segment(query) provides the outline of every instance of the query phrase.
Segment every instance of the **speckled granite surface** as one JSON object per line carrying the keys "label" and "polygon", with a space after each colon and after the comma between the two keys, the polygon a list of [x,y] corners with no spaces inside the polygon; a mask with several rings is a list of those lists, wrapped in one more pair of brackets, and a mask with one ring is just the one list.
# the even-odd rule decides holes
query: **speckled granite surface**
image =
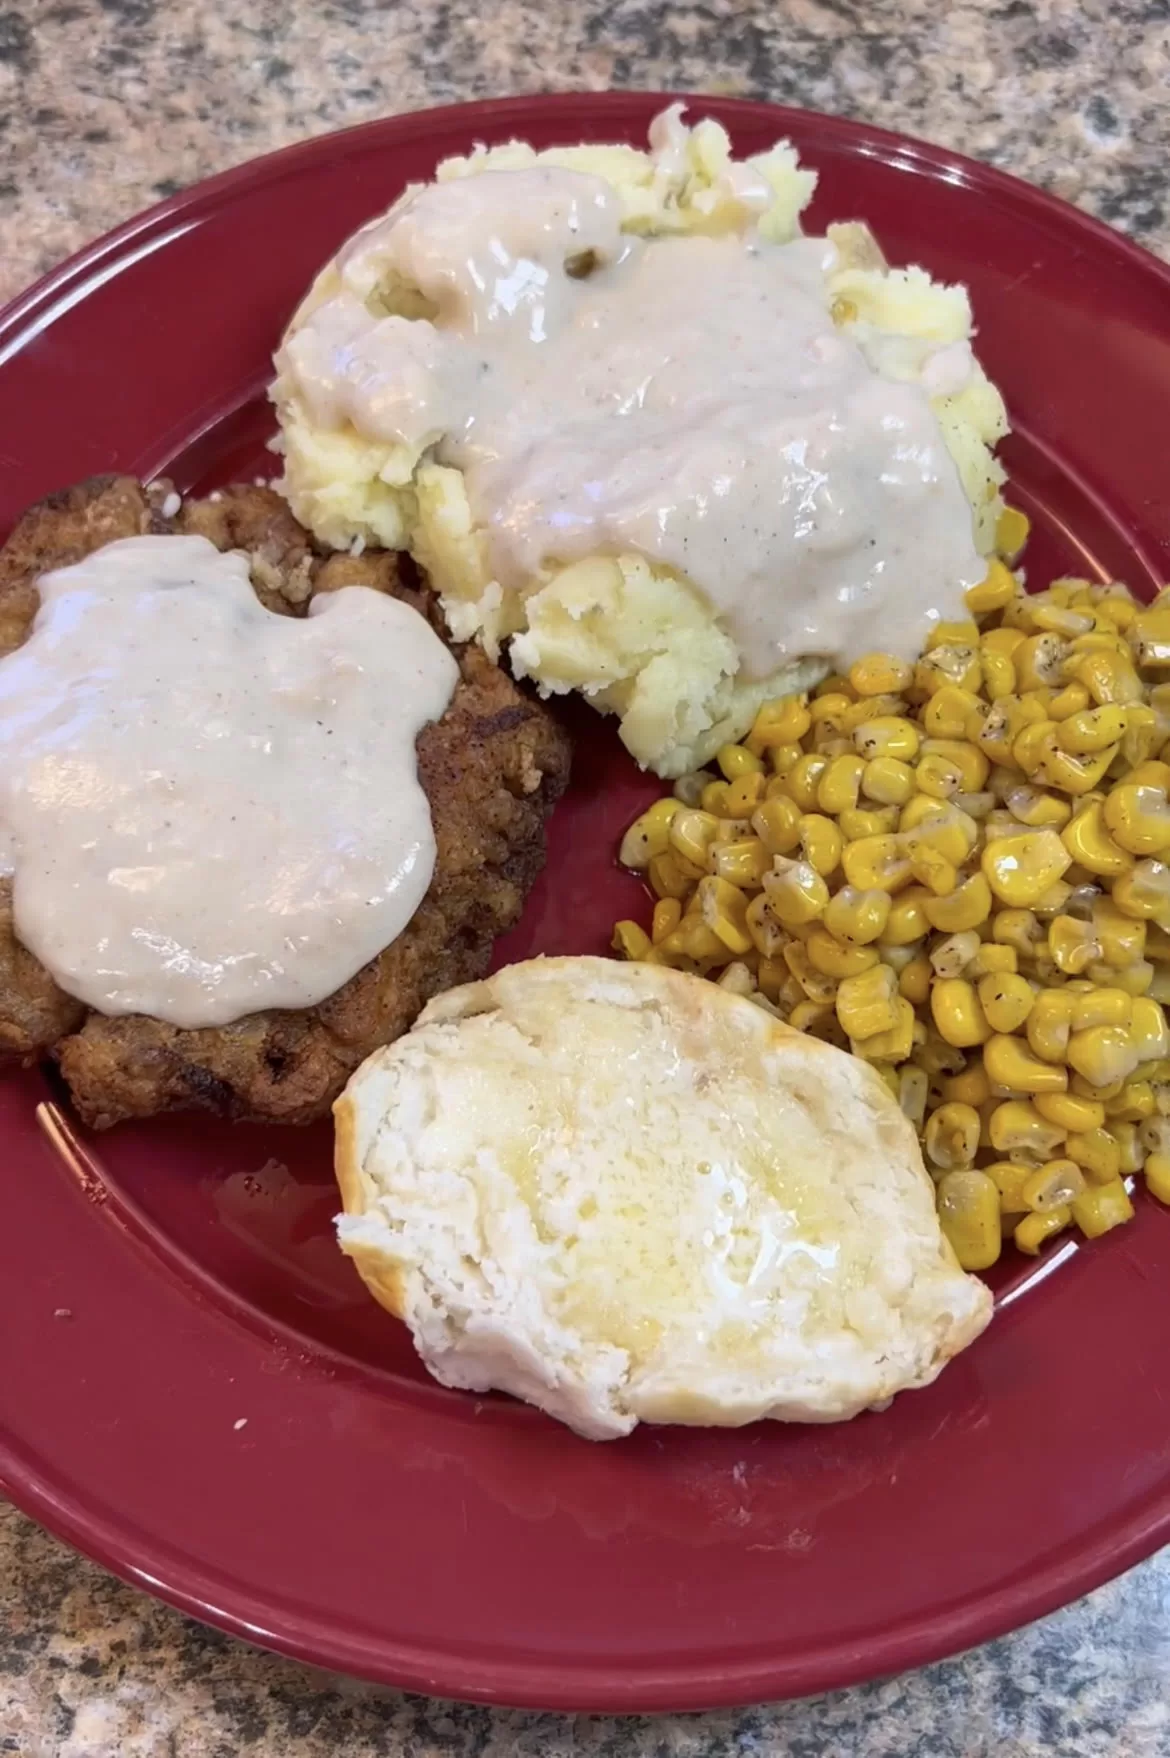
{"label": "speckled granite surface", "polygon": [[[985,157],[1080,203],[1155,248],[1170,253],[1170,207],[1163,174],[1170,136],[1170,0],[985,0],[709,0],[665,6],[634,0],[234,0],[230,7],[167,4],[162,0],[0,0],[0,297],[6,297],[93,235],[182,184],[307,134],[434,102],[532,89],[637,86],[753,95],[856,115]],[[380,1755],[556,1758],[791,1754],[793,1758],[1100,1758],[1163,1758],[1170,1753],[1170,1554],[1055,1617],[971,1655],[892,1682],[776,1709],[655,1721],[506,1714],[408,1699],[328,1680],[209,1632],[122,1587],[3,1507],[0,1514],[0,1752],[36,1758],[366,1758]]]}

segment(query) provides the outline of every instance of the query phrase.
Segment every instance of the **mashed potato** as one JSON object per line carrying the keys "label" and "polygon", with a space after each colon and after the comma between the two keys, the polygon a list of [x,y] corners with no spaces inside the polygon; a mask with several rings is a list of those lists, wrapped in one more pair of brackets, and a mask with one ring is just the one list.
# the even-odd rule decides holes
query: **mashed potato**
{"label": "mashed potato", "polygon": [[[334,548],[371,544],[408,548],[429,572],[455,636],[479,639],[494,657],[507,643],[514,672],[532,678],[544,694],[580,690],[600,709],[619,715],[621,737],[640,763],[668,777],[698,767],[723,743],[744,733],[762,700],[809,684],[829,669],[823,657],[789,661],[769,676],[749,676],[736,641],[704,592],[682,573],[634,553],[600,554],[537,570],[520,585],[502,586],[490,561],[486,532],[476,524],[461,470],[435,461],[433,441],[415,446],[364,437],[348,421],[332,427],[315,418],[299,388],[293,352],[305,319],[346,284],[375,314],[419,318],[435,312],[427,296],[395,275],[370,271],[360,285],[335,261],[324,270],[297,314],[279,356],[273,395],[280,415],[285,465],[282,486],[299,518]],[[990,450],[1008,426],[1001,398],[970,354],[971,310],[964,288],[935,285],[920,268],[886,269],[864,226],[830,228],[836,256],[825,287],[833,318],[883,378],[923,383],[972,510],[976,547],[990,552],[1003,473]],[[656,125],[649,153],[624,146],[579,146],[538,152],[519,142],[440,164],[438,182],[543,164],[602,178],[618,195],[623,230],[646,236],[728,233],[744,224],[744,180],[762,181],[768,191],[758,230],[771,243],[786,243],[800,235],[800,218],[816,183],[785,142],[743,164],[732,160],[726,132],[709,120],[687,131],[672,111]]]}

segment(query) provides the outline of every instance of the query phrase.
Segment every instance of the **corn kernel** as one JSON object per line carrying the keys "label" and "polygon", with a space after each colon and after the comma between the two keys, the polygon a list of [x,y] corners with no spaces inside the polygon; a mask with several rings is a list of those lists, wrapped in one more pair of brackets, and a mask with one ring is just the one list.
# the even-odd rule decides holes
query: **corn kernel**
{"label": "corn kernel", "polygon": [[1046,1120],[1069,1132],[1087,1132],[1101,1127],[1105,1120],[1104,1106],[1098,1101],[1081,1098],[1068,1093],[1038,1094],[1033,1102],[1037,1113]]}
{"label": "corn kernel", "polygon": [[1050,958],[1059,970],[1069,976],[1077,976],[1100,958],[1101,949],[1092,924],[1067,915],[1058,915],[1048,926],[1048,950]]}
{"label": "corn kernel", "polygon": [[[997,556],[990,559],[984,581],[966,590],[965,601],[973,616],[987,615],[1004,609],[1016,596],[1018,589],[1016,581],[1009,568]],[[1007,536],[1019,529],[1013,520],[1024,520],[1024,515],[1015,513],[1014,509],[1005,508],[997,524],[997,548],[1001,555],[1013,556],[1023,545],[1023,538],[1012,548],[1006,549],[999,543],[999,533],[1002,528]]]}
{"label": "corn kernel", "polygon": [[680,801],[669,797],[657,801],[637,818],[627,831],[620,846],[619,861],[625,867],[636,870],[646,869],[653,857],[665,853],[669,845],[669,832],[672,821],[680,809]]}
{"label": "corn kernel", "polygon": [[616,923],[614,927],[611,942],[611,948],[629,961],[644,960],[651,950],[651,940],[642,927],[631,920],[623,920]]}
{"label": "corn kernel", "polygon": [[983,873],[975,873],[962,879],[953,891],[943,896],[925,896],[922,906],[928,925],[944,933],[960,932],[978,927],[988,920],[992,912],[991,890]]}
{"label": "corn kernel", "polygon": [[1170,1154],[1164,1153],[1149,1154],[1144,1163],[1143,1170],[1147,1189],[1156,1199],[1164,1204],[1170,1204]]}
{"label": "corn kernel", "polygon": [[805,946],[799,941],[791,940],[783,948],[783,958],[794,978],[807,998],[820,1006],[830,1006],[835,1000],[837,985],[836,980],[816,970],[809,959]]}
{"label": "corn kernel", "polygon": [[1110,1132],[1118,1147],[1120,1158],[1119,1174],[1123,1176],[1132,1174],[1142,1169],[1145,1151],[1140,1139],[1137,1126],[1131,1123],[1111,1121]]}
{"label": "corn kernel", "polygon": [[898,1022],[896,976],[887,966],[879,965],[871,969],[842,981],[837,991],[836,1008],[838,1019],[850,1038],[863,1040],[892,1029]]}
{"label": "corn kernel", "polygon": [[1147,932],[1145,921],[1129,917],[1107,898],[1099,898],[1093,905],[1092,920],[1102,951],[1102,961],[1116,970],[1143,959]]}
{"label": "corn kernel", "polygon": [[820,781],[828,767],[830,758],[814,752],[802,754],[785,777],[785,788],[791,798],[795,801],[802,812],[816,811],[818,807],[818,790]]}
{"label": "corn kernel", "polygon": [[911,877],[909,860],[904,841],[899,835],[865,837],[845,846],[842,859],[847,882],[859,890],[878,889],[894,892],[909,882]]}
{"label": "corn kernel", "polygon": [[714,875],[749,891],[758,889],[766,872],[770,870],[772,856],[757,837],[746,837],[714,845],[709,858]]}
{"label": "corn kernel", "polygon": [[1074,816],[1061,833],[1061,838],[1072,860],[1091,873],[1104,877],[1115,878],[1129,871],[1134,866],[1134,856],[1117,843],[1107,828],[1101,803],[1095,802]]}
{"label": "corn kernel", "polygon": [[990,1028],[984,1016],[975,986],[961,977],[934,982],[930,994],[931,1009],[936,1028],[947,1043],[959,1048],[973,1047],[985,1043],[990,1035]]}
{"label": "corn kernel", "polygon": [[1029,1166],[1008,1160],[1004,1160],[987,1165],[983,1170],[990,1177],[997,1187],[1001,1215],[1018,1215],[1026,1212],[1027,1206],[1023,1197],[1023,1187],[1032,1174],[1032,1170]]}
{"label": "corn kernel", "polygon": [[914,772],[907,763],[897,757],[876,757],[866,763],[861,777],[860,790],[865,797],[884,805],[904,805],[914,793]]}
{"label": "corn kernel", "polygon": [[899,1085],[898,1098],[901,1111],[918,1130],[922,1128],[929,1088],[929,1078],[926,1071],[908,1064],[899,1071]]}
{"label": "corn kernel", "polygon": [[1108,987],[1098,987],[1074,996],[1071,1025],[1074,1033],[1100,1026],[1128,1027],[1132,1018],[1133,1000],[1124,990]]}
{"label": "corn kernel", "polygon": [[[1079,682],[1071,682],[1059,691],[1049,705],[1049,718],[1057,722],[1068,719],[1089,709],[1091,700],[1087,688]],[[1124,728],[1125,723],[1124,715],[1120,724]]]}
{"label": "corn kernel", "polygon": [[728,783],[726,797],[727,815],[732,818],[748,818],[753,810],[763,801],[765,795],[766,779],[762,772],[749,772]]}
{"label": "corn kernel", "polygon": [[1170,866],[1158,860],[1142,859],[1137,862],[1131,871],[1119,877],[1111,889],[1112,903],[1125,914],[1138,919],[1159,918],[1170,918]]}
{"label": "corn kernel", "polygon": [[981,711],[982,705],[979,697],[975,692],[952,685],[944,685],[926,703],[922,712],[922,723],[929,737],[960,741],[965,735],[967,723],[971,713]]}
{"label": "corn kernel", "polygon": [[1163,788],[1133,782],[1131,777],[1114,788],[1105,802],[1104,819],[1116,842],[1133,855],[1156,856],[1170,848],[1170,804]]}
{"label": "corn kernel", "polygon": [[807,811],[819,810],[834,817],[847,808],[856,807],[865,763],[863,759],[853,755],[843,754],[828,761],[818,775],[814,798],[803,807]]}
{"label": "corn kernel", "polygon": [[827,877],[835,871],[840,862],[843,844],[841,832],[829,817],[813,813],[802,816],[800,823],[800,845],[804,859],[823,877]]}
{"label": "corn kernel", "polygon": [[750,738],[766,748],[797,744],[809,731],[813,721],[806,702],[801,696],[789,696],[764,703],[758,711],[751,730]]}
{"label": "corn kernel", "polygon": [[898,822],[898,808],[894,806],[871,806],[867,809],[857,808],[844,808],[837,817],[837,823],[846,842],[851,842],[874,836],[892,834],[896,831]]}
{"label": "corn kernel", "polygon": [[978,1146],[981,1127],[979,1112],[968,1104],[950,1103],[938,1107],[927,1120],[923,1139],[925,1152],[932,1165],[944,1171],[956,1170],[973,1164]]}
{"label": "corn kernel", "polygon": [[875,966],[879,961],[877,950],[869,946],[849,945],[839,940],[823,925],[818,924],[808,935],[805,945],[810,962],[815,969],[838,980],[859,974]]}
{"label": "corn kernel", "polygon": [[913,957],[906,963],[898,974],[899,993],[916,1007],[923,1005],[928,998],[933,974],[930,962],[925,954],[920,953]]}
{"label": "corn kernel", "polygon": [[[1014,1035],[996,1034],[988,1038],[983,1049],[984,1066],[991,1082],[1007,1091],[1030,1094],[1066,1091],[1068,1078],[1064,1068],[1043,1060]],[[1035,1006],[1028,1020],[1029,1026],[1036,1010]]]}
{"label": "corn kernel", "polygon": [[1070,1065],[1092,1086],[1103,1086],[1115,1081],[1126,1079],[1138,1067],[1138,1055],[1126,1032],[1122,1027],[1105,1025],[1073,1032],[1069,1038],[1067,1055]]}
{"label": "corn kernel", "polygon": [[890,915],[891,899],[885,891],[874,889],[867,890],[845,885],[832,897],[824,913],[824,924],[836,938],[847,944],[866,945],[880,938]]}
{"label": "corn kernel", "polygon": [[921,741],[921,735],[916,725],[904,716],[882,716],[864,722],[853,731],[854,747],[860,756],[867,761],[887,757],[905,761],[912,760],[917,756]]}
{"label": "corn kernel", "polygon": [[978,982],[978,995],[985,1019],[993,1032],[1004,1034],[1015,1032],[1025,1021],[1032,1008],[1035,997],[1032,988],[1022,976],[1007,973],[983,976]]}
{"label": "corn kernel", "polygon": [[987,1103],[991,1096],[990,1084],[981,1063],[973,1062],[960,1073],[942,1081],[941,1086],[944,1102],[965,1104],[977,1108]]}
{"label": "corn kernel", "polygon": [[743,745],[729,743],[721,746],[716,753],[716,760],[726,780],[730,782],[742,776],[752,773],[763,773],[764,767],[762,759]]}
{"label": "corn kernel", "polygon": [[691,862],[706,871],[708,851],[716,836],[719,820],[715,815],[700,809],[683,809],[674,814],[668,832],[671,849],[675,855]]}
{"label": "corn kernel", "polygon": [[1072,1216],[1082,1233],[1088,1238],[1096,1238],[1131,1219],[1134,1212],[1131,1200],[1123,1182],[1119,1179],[1090,1187],[1071,1204]]}
{"label": "corn kernel", "polygon": [[689,894],[694,882],[684,871],[676,855],[669,850],[662,854],[654,856],[650,859],[647,870],[648,881],[657,898],[685,899]]}
{"label": "corn kernel", "polygon": [[1170,1056],[1170,1029],[1163,1008],[1156,1002],[1142,996],[1133,999],[1129,1031],[1129,1036],[1141,1063]]}
{"label": "corn kernel", "polygon": [[921,939],[929,932],[930,922],[925,909],[932,896],[922,887],[913,886],[892,898],[881,938],[883,947],[909,945]]}
{"label": "corn kernel", "polygon": [[979,1170],[949,1171],[938,1184],[938,1208],[940,1225],[962,1268],[971,1271],[987,1269],[998,1260],[1001,1248],[999,1192],[994,1182]]}
{"label": "corn kernel", "polygon": [[1005,505],[997,520],[995,536],[995,547],[998,555],[1011,561],[1023,548],[1030,532],[1030,522],[1026,514],[1016,508]]}
{"label": "corn kernel", "polygon": [[913,665],[887,654],[872,653],[854,662],[848,673],[849,682],[858,696],[866,697],[903,691],[910,682],[913,674]]}
{"label": "corn kernel", "polygon": [[1065,1154],[1084,1169],[1089,1178],[1097,1183],[1107,1183],[1119,1176],[1121,1168],[1121,1152],[1117,1141],[1111,1132],[1101,1127],[1097,1127],[1069,1134],[1065,1143]]}
{"label": "corn kernel", "polygon": [[[984,675],[984,690],[989,702],[994,704],[1016,693],[1017,681],[1015,666],[1010,654],[985,648],[982,657],[982,667]],[[962,730],[969,734],[970,721]],[[976,713],[980,714],[982,710],[977,706]]]}
{"label": "corn kernel", "polygon": [[1050,1160],[1031,1173],[1022,1185],[1020,1193],[1028,1210],[1037,1213],[1045,1213],[1072,1203],[1084,1193],[1086,1187],[1084,1176],[1076,1162],[1068,1158]]}
{"label": "corn kernel", "polygon": [[1042,1117],[1033,1100],[1008,1099],[997,1105],[990,1115],[988,1130],[991,1145],[997,1152],[1025,1157],[1033,1166],[1050,1159],[1065,1138],[1066,1130]]}
{"label": "corn kernel", "polygon": [[1069,1226],[1072,1220],[1072,1209],[1067,1205],[1042,1212],[1029,1213],[1015,1228],[1013,1236],[1017,1248],[1028,1255],[1037,1255],[1046,1242]]}
{"label": "corn kernel", "polygon": [[787,926],[796,926],[816,920],[822,915],[829,900],[829,892],[825,881],[807,861],[796,861],[777,855],[774,872],[764,875],[763,884],[769,907],[778,919]]}
{"label": "corn kernel", "polygon": [[756,950],[762,960],[779,960],[787,937],[785,929],[770,909],[766,894],[760,893],[749,902],[746,914],[747,927]]}
{"label": "corn kernel", "polygon": [[751,816],[751,827],[767,852],[772,855],[789,855],[800,846],[800,825],[803,815],[795,801],[788,796],[776,796],[762,802]]}
{"label": "corn kernel", "polygon": [[982,871],[991,889],[1001,901],[1015,908],[1029,908],[1065,871],[1071,862],[1071,857],[1057,833],[1049,828],[1003,839],[987,846],[981,857]]}
{"label": "corn kernel", "polygon": [[983,941],[971,963],[970,972],[976,978],[999,973],[1015,973],[1018,968],[1018,956],[1014,948],[991,941]]}
{"label": "corn kernel", "polygon": [[904,1061],[911,1054],[915,1024],[914,1008],[902,995],[896,995],[893,1002],[894,1022],[889,1028],[862,1039],[850,1038],[850,1046],[854,1053],[868,1060],[878,1060],[896,1063]]}
{"label": "corn kernel", "polygon": [[970,929],[951,935],[935,946],[930,955],[930,961],[934,974],[940,979],[947,980],[962,976],[978,952],[981,944],[978,934]]}

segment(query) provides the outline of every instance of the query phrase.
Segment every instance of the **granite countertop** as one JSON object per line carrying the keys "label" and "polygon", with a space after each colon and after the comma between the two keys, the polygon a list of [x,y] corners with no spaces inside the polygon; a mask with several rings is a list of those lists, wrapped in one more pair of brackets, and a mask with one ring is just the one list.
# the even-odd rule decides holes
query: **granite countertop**
{"label": "granite countertop", "polygon": [[[747,0],[499,0],[234,0],[229,8],[138,0],[0,0],[0,300],[99,232],[190,181],[306,135],[437,102],[537,89],[648,87],[741,94],[854,115],[977,155],[1044,185],[1170,255],[1170,216],[1164,168],[1170,136],[1170,0]],[[248,1649],[123,1587],[3,1506],[0,1513],[0,1752],[38,1758],[374,1758],[374,1754],[492,1758],[791,1753],[849,1758],[1039,1758],[1153,1758],[1170,1753],[1170,1552],[1051,1619],[969,1655],[893,1681],[775,1709],[662,1719],[570,1718],[434,1704],[331,1679]]]}

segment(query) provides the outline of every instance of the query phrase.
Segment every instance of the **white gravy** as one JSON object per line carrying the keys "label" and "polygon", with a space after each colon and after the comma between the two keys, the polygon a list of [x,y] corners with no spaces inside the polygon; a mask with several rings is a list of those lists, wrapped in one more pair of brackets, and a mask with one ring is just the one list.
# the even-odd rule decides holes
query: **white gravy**
{"label": "white gravy", "polygon": [[0,660],[0,870],[13,873],[16,934],[66,991],[106,1014],[146,1013],[184,1028],[222,1025],[261,1008],[300,1008],[323,1001],[399,935],[421,902],[433,872],[435,847],[429,807],[416,775],[415,737],[449,702],[457,677],[455,661],[420,615],[370,588],[349,588],[315,599],[305,620],[270,613],[251,591],[247,559],[196,536],[141,536],[111,543],[81,562],[41,578],[39,612],[25,645]]}
{"label": "white gravy", "polygon": [[[277,364],[318,425],[420,448],[463,470],[473,515],[488,534],[491,565],[502,584],[524,590],[542,570],[600,552],[635,551],[688,577],[706,596],[739,646],[744,675],[764,677],[791,659],[816,654],[843,660],[874,647],[909,655],[920,648],[928,622],[961,614],[961,592],[986,572],[974,545],[971,513],[922,380],[952,389],[960,358],[923,362],[914,382],[880,375],[830,318],[825,278],[834,246],[812,237],[777,246],[759,240],[745,199],[743,230],[725,235],[644,239],[621,233],[618,195],[600,178],[541,165],[479,174],[420,189],[355,236],[339,256],[337,290],[301,312]],[[423,293],[430,317],[383,316],[378,290],[406,285]],[[583,279],[566,269],[593,263]]]}

